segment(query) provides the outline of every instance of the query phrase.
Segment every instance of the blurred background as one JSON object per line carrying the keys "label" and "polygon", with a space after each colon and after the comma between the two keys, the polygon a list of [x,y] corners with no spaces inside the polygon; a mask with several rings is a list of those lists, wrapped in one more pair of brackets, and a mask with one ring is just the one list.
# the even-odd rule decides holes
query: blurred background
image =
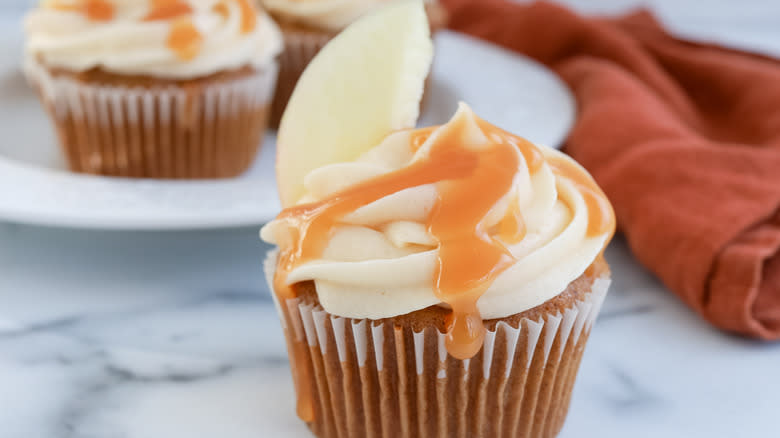
{"label": "blurred background", "polygon": [[[603,14],[611,14],[623,12],[639,7],[648,7],[661,17],[665,25],[682,34],[721,41],[728,44],[767,52],[780,53],[780,2],[773,0],[748,0],[742,1],[724,0],[557,0],[555,2],[586,13]],[[3,0],[0,4],[0,15],[11,14],[20,14],[32,5],[36,4],[39,0]],[[520,2],[529,2],[525,0],[516,0]]]}

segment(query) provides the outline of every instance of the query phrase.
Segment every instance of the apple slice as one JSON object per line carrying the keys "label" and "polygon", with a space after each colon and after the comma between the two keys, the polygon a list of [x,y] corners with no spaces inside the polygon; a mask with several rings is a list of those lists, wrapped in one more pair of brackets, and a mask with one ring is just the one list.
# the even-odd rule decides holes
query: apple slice
{"label": "apple slice", "polygon": [[414,127],[419,114],[419,106],[426,76],[429,72],[433,54],[433,46],[422,0],[405,0],[393,3],[355,22],[325,46],[309,65],[301,77],[283,115],[278,133],[276,170],[278,188],[282,206],[287,207],[295,204],[304,194],[303,182],[305,175],[314,169],[324,165],[355,160],[364,152],[380,143],[385,136],[396,130]]}

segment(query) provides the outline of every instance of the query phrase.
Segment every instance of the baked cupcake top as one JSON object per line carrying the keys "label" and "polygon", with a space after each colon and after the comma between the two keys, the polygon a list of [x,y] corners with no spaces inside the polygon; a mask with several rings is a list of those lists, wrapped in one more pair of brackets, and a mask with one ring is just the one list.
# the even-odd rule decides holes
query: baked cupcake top
{"label": "baked cupcake top", "polygon": [[31,11],[25,19],[27,38],[26,50],[28,58],[42,63],[48,67],[80,72],[97,68],[113,73],[179,79],[197,78],[223,71],[250,66],[261,68],[272,62],[281,50],[281,35],[275,23],[262,11],[258,11],[251,0],[44,0],[39,7]]}
{"label": "baked cupcake top", "polygon": [[366,13],[393,0],[261,0],[262,5],[276,16],[284,20],[318,29],[334,32],[341,30]]}

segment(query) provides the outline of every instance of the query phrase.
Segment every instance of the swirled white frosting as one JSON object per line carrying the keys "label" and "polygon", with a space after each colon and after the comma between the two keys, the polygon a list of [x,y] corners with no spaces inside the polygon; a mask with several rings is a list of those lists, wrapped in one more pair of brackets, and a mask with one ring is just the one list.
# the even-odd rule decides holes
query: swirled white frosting
{"label": "swirled white frosting", "polygon": [[[330,239],[320,259],[306,263],[292,270],[287,279],[290,284],[314,279],[319,300],[327,312],[344,317],[377,319],[396,316],[443,303],[434,295],[433,282],[438,255],[437,245],[424,224],[438,197],[436,185],[424,185],[403,190],[362,207],[346,216],[331,234]],[[517,261],[499,275],[477,303],[483,319],[506,317],[537,306],[559,294],[594,261],[606,243],[609,233],[592,237],[587,236],[589,216],[587,205],[581,193],[570,180],[555,174],[547,163],[532,174],[518,150],[520,161],[513,186],[482,220],[487,230],[506,216],[511,203],[517,203],[526,225],[526,234],[520,242],[505,244]],[[429,146],[436,137],[464,122],[468,127],[462,141],[471,148],[485,148],[491,142],[478,126],[474,115],[466,105],[462,106],[450,122],[438,128],[416,152],[410,147],[411,131],[396,132],[354,162],[332,164],[313,170],[305,179],[307,194],[300,203],[315,201],[372,177],[399,169],[426,156]],[[285,245],[289,231],[283,221],[273,221],[262,229],[261,236],[265,241]],[[551,148],[538,146],[544,156],[573,161],[567,156]]]}
{"label": "swirled white frosting", "polygon": [[276,16],[286,20],[329,31],[338,31],[344,28],[361,16],[389,0],[261,0],[264,7]]}
{"label": "swirled white frosting", "polygon": [[[225,2],[228,14],[223,15],[214,9],[220,0],[186,0],[193,10],[189,17],[203,39],[198,54],[192,59],[184,60],[167,45],[173,20],[144,21],[150,10],[151,0],[107,0],[114,8],[114,18],[105,21],[93,20],[76,11],[42,6],[31,11],[25,19],[27,38],[26,50],[28,59],[39,61],[48,66],[79,72],[98,67],[112,73],[182,79],[188,79],[205,76],[222,71],[250,66],[261,68],[274,62],[282,47],[281,34],[274,22],[264,12],[258,12],[257,26],[250,32],[242,32],[242,10],[236,1]],[[61,0],[66,3],[78,0]]]}

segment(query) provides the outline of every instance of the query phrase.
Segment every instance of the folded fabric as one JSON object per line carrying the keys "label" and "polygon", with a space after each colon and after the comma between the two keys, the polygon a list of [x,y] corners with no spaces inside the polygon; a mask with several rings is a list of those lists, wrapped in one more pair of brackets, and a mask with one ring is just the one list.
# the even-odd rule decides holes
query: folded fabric
{"label": "folded fabric", "polygon": [[567,82],[577,97],[579,118],[565,145],[567,152],[589,169],[615,205],[620,228],[637,258],[695,310],[719,328],[765,339],[780,339],[780,61],[716,46],[683,41],[669,36],[649,13],[643,11],[617,19],[585,18],[552,3],[521,4],[496,0],[443,0],[451,12],[450,27],[527,55],[550,66]]}

